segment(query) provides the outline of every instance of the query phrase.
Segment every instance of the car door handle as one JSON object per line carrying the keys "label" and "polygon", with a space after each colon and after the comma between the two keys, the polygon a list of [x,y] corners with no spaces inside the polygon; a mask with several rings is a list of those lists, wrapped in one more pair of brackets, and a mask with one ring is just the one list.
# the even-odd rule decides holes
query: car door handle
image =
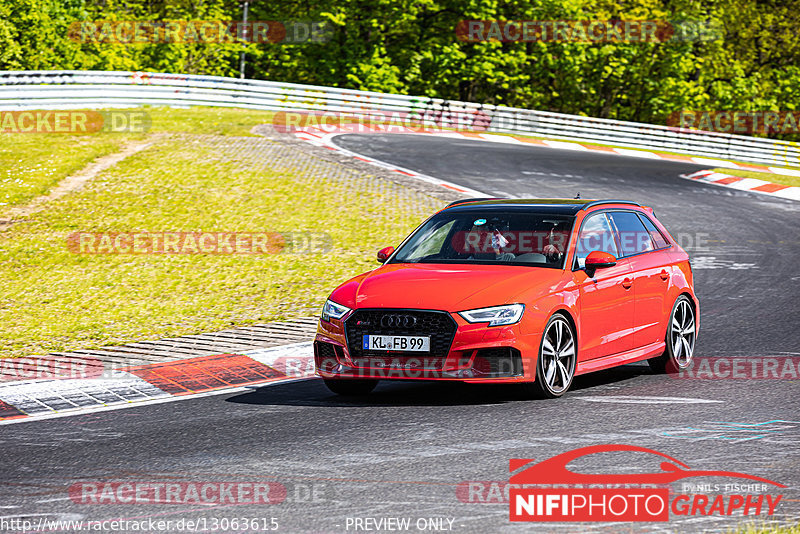
{"label": "car door handle", "polygon": [[632,285],[633,281],[629,278],[625,278],[621,283],[622,286],[626,289],[630,289],[630,288]]}
{"label": "car door handle", "polygon": [[667,281],[668,280],[670,276],[668,272],[666,270],[662,270],[660,274],[660,276],[663,281]]}

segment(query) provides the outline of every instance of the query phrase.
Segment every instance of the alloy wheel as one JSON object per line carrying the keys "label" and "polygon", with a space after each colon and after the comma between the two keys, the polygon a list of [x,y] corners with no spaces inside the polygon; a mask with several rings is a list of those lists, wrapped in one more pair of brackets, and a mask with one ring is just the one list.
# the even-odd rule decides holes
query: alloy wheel
{"label": "alloy wheel", "polygon": [[571,384],[575,368],[576,349],[574,335],[568,322],[562,316],[555,316],[548,325],[543,336],[540,352],[540,368],[543,373],[543,380],[547,388],[555,395],[563,394]]}
{"label": "alloy wheel", "polygon": [[688,366],[692,358],[695,344],[696,334],[696,330],[694,312],[688,300],[683,299],[678,302],[672,315],[670,332],[671,336],[672,352],[675,363],[679,368],[684,368]]}

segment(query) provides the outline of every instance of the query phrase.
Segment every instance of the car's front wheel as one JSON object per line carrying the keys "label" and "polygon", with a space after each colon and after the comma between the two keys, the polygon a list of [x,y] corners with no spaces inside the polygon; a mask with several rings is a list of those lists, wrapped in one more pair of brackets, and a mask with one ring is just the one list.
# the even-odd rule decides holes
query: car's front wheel
{"label": "car's front wheel", "polygon": [[366,379],[323,379],[326,386],[330,391],[342,396],[361,396],[369,394],[378,384],[378,380]]}
{"label": "car's front wheel", "polygon": [[696,323],[694,309],[691,302],[687,296],[681,295],[675,302],[669,321],[665,338],[666,346],[665,352],[660,356],[648,360],[651,369],[658,373],[676,373],[686,368],[691,364],[695,347],[696,333]]}
{"label": "car's front wheel", "polygon": [[544,398],[556,398],[562,396],[569,388],[574,377],[577,359],[577,353],[576,338],[572,326],[563,314],[558,313],[552,316],[545,327],[540,346],[537,362],[535,382],[525,385],[528,392],[537,397]]}

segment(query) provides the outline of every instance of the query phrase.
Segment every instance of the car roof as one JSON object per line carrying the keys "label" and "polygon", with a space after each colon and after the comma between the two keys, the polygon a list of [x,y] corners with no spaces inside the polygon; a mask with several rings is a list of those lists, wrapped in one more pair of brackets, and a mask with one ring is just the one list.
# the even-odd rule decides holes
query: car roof
{"label": "car roof", "polygon": [[640,207],[642,206],[634,201],[609,199],[603,200],[573,199],[545,199],[541,198],[531,199],[478,198],[466,199],[453,202],[447,206],[445,210],[470,211],[481,211],[492,210],[505,211],[509,209],[516,211],[535,211],[543,213],[553,213],[569,215],[574,215],[582,210],[587,210],[592,207],[609,204],[620,204]]}

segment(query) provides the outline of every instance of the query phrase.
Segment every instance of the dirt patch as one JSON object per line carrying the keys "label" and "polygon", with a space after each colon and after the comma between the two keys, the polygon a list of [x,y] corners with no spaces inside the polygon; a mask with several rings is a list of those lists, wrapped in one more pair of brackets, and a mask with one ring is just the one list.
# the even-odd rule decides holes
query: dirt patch
{"label": "dirt patch", "polygon": [[46,195],[42,195],[33,199],[26,205],[13,207],[0,218],[0,231],[4,231],[19,219],[29,216],[47,208],[48,204],[52,203],[65,195],[80,189],[90,180],[102,172],[112,167],[128,157],[150,147],[164,138],[167,134],[154,134],[143,140],[132,141],[123,146],[121,151],[98,158],[76,173],[63,179],[52,189]]}

